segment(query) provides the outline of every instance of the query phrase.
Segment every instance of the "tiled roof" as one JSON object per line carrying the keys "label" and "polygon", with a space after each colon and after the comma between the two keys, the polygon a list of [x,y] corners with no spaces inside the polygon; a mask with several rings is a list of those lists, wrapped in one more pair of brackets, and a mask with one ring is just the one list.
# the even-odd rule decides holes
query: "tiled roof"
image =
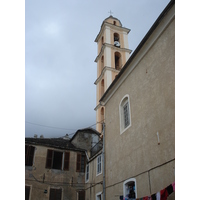
{"label": "tiled roof", "polygon": [[71,140],[67,140],[62,138],[25,138],[25,143],[28,144],[43,146],[51,147],[54,148],[70,150],[79,151],[83,151],[85,150],[76,147],[69,141]]}

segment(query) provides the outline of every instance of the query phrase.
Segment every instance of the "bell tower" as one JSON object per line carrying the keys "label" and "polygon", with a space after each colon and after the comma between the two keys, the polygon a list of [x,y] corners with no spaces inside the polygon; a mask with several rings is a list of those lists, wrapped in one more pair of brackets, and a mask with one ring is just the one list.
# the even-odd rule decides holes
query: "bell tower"
{"label": "bell tower", "polygon": [[131,51],[128,45],[128,34],[130,31],[130,29],[123,27],[121,21],[111,15],[104,20],[102,24],[99,32],[95,40],[97,43],[97,56],[95,60],[97,64],[97,78],[94,84],[96,85],[96,105],[95,109],[96,113],[96,120],[97,124],[95,129],[100,132],[102,131],[102,127],[101,123],[103,122],[105,114],[105,110],[104,106],[100,105],[99,102],[100,99],[113,81],[124,65],[128,59],[130,55]]}

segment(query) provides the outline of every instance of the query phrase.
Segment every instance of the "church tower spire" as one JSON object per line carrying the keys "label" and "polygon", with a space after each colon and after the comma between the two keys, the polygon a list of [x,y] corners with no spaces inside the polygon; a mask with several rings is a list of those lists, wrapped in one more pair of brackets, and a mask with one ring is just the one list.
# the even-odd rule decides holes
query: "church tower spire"
{"label": "church tower spire", "polygon": [[97,48],[98,54],[95,60],[97,64],[97,78],[95,82],[96,86],[96,108],[95,106],[96,114],[96,120],[97,124],[96,129],[100,132],[102,131],[102,127],[101,123],[103,122],[105,114],[105,108],[99,104],[100,97],[101,98],[110,85],[122,68],[128,59],[130,55],[131,51],[128,45],[128,34],[130,31],[130,29],[123,27],[121,21],[111,15],[103,21],[100,31],[95,40],[97,43]]}

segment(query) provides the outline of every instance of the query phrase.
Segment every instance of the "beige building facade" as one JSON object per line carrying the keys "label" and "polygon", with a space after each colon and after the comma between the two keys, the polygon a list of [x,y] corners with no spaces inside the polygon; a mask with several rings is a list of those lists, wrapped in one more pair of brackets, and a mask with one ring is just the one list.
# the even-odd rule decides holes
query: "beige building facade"
{"label": "beige building facade", "polygon": [[[92,156],[93,157],[90,166],[93,168],[92,164],[96,164],[95,155],[98,160],[98,154],[102,147],[99,143],[100,135],[96,130],[89,128],[78,130],[72,138],[26,138],[25,141],[25,200],[84,200],[86,196],[85,188],[91,186],[91,184],[84,184],[90,180],[86,178],[88,162]],[[93,183],[101,181],[101,166],[97,175],[97,179],[92,178],[92,174],[88,177]],[[92,185],[92,190],[97,191],[101,191],[97,183],[96,186]]]}
{"label": "beige building facade", "polygon": [[[126,197],[130,193],[129,186],[134,189],[134,198],[141,198],[155,194],[162,190],[175,181],[175,2],[171,1],[155,22],[147,34],[133,53],[118,75],[104,94],[99,103],[105,107],[105,151],[106,191],[106,199],[112,200]],[[174,191],[167,199],[175,199]]]}
{"label": "beige building facade", "polygon": [[[69,144],[68,141],[59,141],[62,139],[54,139],[26,138],[26,155],[25,178],[26,200],[48,200],[52,199],[66,200],[77,199],[77,196],[83,194],[85,174],[81,167],[77,162],[78,156],[82,156],[85,160],[85,153],[82,149],[78,149],[71,145],[67,148],[62,145],[63,142]],[[55,142],[59,145],[56,147]]]}

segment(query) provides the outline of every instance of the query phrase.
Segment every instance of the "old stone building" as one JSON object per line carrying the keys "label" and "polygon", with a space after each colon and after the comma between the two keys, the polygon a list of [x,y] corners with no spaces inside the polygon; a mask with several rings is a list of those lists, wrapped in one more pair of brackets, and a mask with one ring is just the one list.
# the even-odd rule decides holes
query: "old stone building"
{"label": "old stone building", "polygon": [[[88,155],[91,149],[95,148],[95,144],[99,142],[99,133],[91,128],[86,129],[78,130],[72,138],[25,138],[25,190],[26,200],[46,200],[77,200],[85,199],[85,167],[88,159]],[[94,154],[98,152],[96,151]]]}

